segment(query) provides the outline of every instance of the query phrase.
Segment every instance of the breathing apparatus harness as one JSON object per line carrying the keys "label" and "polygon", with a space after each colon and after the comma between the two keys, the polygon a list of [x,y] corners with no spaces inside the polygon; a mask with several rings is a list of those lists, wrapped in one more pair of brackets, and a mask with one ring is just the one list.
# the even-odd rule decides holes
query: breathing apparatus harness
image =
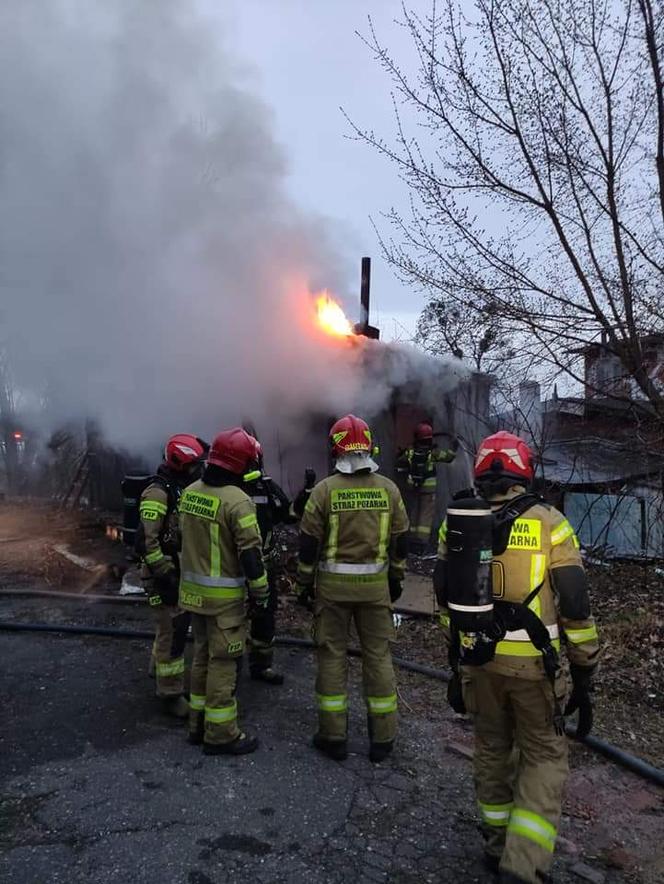
{"label": "breathing apparatus harness", "polygon": [[489,503],[478,497],[469,497],[454,501],[447,514],[447,580],[452,642],[450,652],[450,663],[457,676],[459,665],[480,666],[493,660],[498,642],[503,640],[508,631],[526,630],[530,641],[541,654],[544,671],[551,684],[554,703],[554,727],[558,734],[564,733],[564,720],[554,687],[560,668],[559,655],[542,620],[529,606],[542,589],[543,581],[529,592],[522,602],[509,602],[494,598],[491,575],[492,557],[501,555],[506,551],[514,522],[542,498],[532,493],[524,493],[508,501],[496,511],[492,511]]}

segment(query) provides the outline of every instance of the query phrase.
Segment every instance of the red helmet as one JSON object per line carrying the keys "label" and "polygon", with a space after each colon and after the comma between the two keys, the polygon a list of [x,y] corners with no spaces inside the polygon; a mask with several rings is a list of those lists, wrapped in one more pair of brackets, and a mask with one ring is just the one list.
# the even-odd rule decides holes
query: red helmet
{"label": "red helmet", "polygon": [[182,471],[188,466],[201,460],[205,453],[205,448],[201,439],[189,434],[176,434],[168,439],[164,452],[164,459],[167,465],[174,471]]}
{"label": "red helmet", "polygon": [[531,449],[520,437],[505,431],[501,431],[488,437],[481,442],[475,462],[474,473],[476,479],[495,477],[513,478],[516,482],[525,483],[532,481],[534,474],[533,455]]}
{"label": "red helmet", "polygon": [[240,427],[236,427],[220,433],[213,440],[207,459],[208,464],[215,465],[238,475],[243,475],[258,463],[262,450],[259,442],[252,436]]}
{"label": "red helmet", "polygon": [[372,449],[372,438],[370,429],[364,420],[353,415],[349,414],[335,422],[330,431],[329,436],[334,457],[340,457],[347,454],[364,452],[371,453]]}
{"label": "red helmet", "polygon": [[433,428],[430,423],[422,422],[415,427],[414,437],[416,441],[429,441],[433,439]]}

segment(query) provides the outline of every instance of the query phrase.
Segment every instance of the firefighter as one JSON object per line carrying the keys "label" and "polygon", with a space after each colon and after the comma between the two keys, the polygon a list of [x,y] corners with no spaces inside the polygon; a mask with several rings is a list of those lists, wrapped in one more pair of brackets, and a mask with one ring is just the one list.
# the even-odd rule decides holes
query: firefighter
{"label": "firefighter", "polygon": [[[491,632],[459,632],[454,627],[455,617],[466,616],[478,602],[478,583],[464,600],[464,578],[452,572],[453,558],[464,548],[463,538],[447,546],[447,523],[442,524],[434,583],[454,675],[447,694],[454,709],[472,714],[475,732],[475,783],[485,843],[485,859],[490,869],[500,872],[502,884],[547,881],[557,835],[563,788],[568,769],[567,746],[562,715],[579,710],[577,737],[586,736],[592,725],[589,684],[599,656],[598,633],[591,613],[587,582],[575,533],[564,516],[535,495],[525,493],[533,478],[533,455],[524,441],[510,433],[500,432],[481,442],[474,469],[476,488],[489,507],[491,549],[479,551],[479,561],[489,562],[488,599],[494,604],[495,620]],[[572,686],[570,700],[562,713],[567,684],[558,660],[561,639],[566,643]],[[469,501],[459,501],[448,512],[452,532],[452,520]],[[491,604],[477,605],[483,617]]]}
{"label": "firefighter", "polygon": [[338,761],[347,758],[347,648],[350,623],[354,621],[362,651],[363,681],[367,709],[371,761],[382,762],[392,751],[397,721],[397,694],[390,648],[394,635],[391,605],[401,595],[405,564],[408,520],[399,490],[391,480],[376,473],[378,467],[371,457],[372,446],[370,429],[362,419],[349,414],[334,424],[329,434],[335,466],[334,473],[313,488],[301,522],[297,584],[297,591],[303,604],[314,602],[314,634],[317,651],[316,693],[319,723],[313,746]]}
{"label": "firefighter", "polygon": [[262,556],[262,544],[254,505],[242,488],[247,473],[258,469],[260,446],[256,439],[238,427],[220,433],[214,440],[208,454],[202,478],[186,489],[180,500],[180,527],[182,536],[180,606],[192,614],[194,645],[191,674],[189,742],[202,745],[204,753],[210,755],[224,754],[239,755],[253,752],[258,746],[257,738],[242,732],[239,727],[236,694],[237,678],[245,646],[247,585],[250,617],[262,612],[268,600],[268,583]]}
{"label": "firefighter", "polygon": [[400,453],[397,459],[396,469],[398,475],[405,480],[408,490],[407,496],[410,525],[409,547],[412,552],[423,553],[429,545],[435,515],[437,484],[437,464],[454,462],[459,445],[458,439],[453,438],[449,449],[440,449],[434,443],[432,426],[428,423],[421,423],[415,428],[413,446]]}
{"label": "firefighter", "polygon": [[190,617],[178,607],[179,564],[178,559],[179,538],[177,526],[177,506],[182,490],[197,478],[207,445],[193,435],[179,434],[171,437],[165,446],[164,459],[156,474],[143,491],[139,507],[140,525],[137,537],[137,549],[142,561],[141,575],[155,618],[156,632],[151,655],[151,669],[155,675],[157,696],[163,699],[164,712],[178,718],[186,718],[190,709],[184,697],[184,650]]}

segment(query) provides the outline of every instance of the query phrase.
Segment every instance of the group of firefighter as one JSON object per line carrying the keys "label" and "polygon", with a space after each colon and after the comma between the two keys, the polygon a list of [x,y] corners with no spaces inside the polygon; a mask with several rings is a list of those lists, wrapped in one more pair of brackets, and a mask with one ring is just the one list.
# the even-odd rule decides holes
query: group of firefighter
{"label": "group of firefighter", "polygon": [[[284,680],[273,664],[277,586],[275,525],[299,522],[299,551],[295,590],[298,600],[313,613],[317,665],[315,691],[319,721],[313,747],[338,762],[348,757],[348,634],[353,621],[360,643],[371,762],[380,763],[392,753],[397,727],[397,690],[390,648],[395,636],[393,605],[401,597],[408,550],[422,551],[429,539],[435,512],[437,463],[453,461],[459,442],[439,449],[430,424],[418,425],[412,447],[400,452],[397,463],[408,507],[396,483],[380,474],[370,428],[352,413],[338,420],[329,431],[333,473],[316,484],[314,474],[307,470],[304,487],[293,502],[264,471],[261,444],[241,426],[219,433],[210,446],[193,435],[179,434],[168,440],[162,465],[141,495],[138,539],[144,584],[157,621],[152,656],[157,692],[169,714],[188,719],[188,740],[208,755],[239,755],[255,751],[259,740],[239,727],[236,691],[241,662],[248,644],[250,677],[278,687]],[[577,736],[587,735],[591,727],[590,681],[600,649],[577,538],[563,515],[530,490],[534,476],[533,452],[516,435],[501,431],[482,441],[475,457],[473,488],[456,493],[441,527],[433,582],[452,673],[447,696],[453,710],[472,717],[475,733],[475,781],[487,866],[505,884],[548,880],[561,810],[562,791],[568,768],[564,716],[579,710]],[[190,625],[194,641],[188,699],[185,694],[185,641]],[[569,678],[560,664],[561,641],[567,648]]]}

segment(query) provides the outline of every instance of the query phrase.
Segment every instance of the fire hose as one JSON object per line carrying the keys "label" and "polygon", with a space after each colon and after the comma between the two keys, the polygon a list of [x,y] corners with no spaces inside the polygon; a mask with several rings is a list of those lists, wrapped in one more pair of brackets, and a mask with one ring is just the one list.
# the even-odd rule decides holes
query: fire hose
{"label": "fire hose", "polygon": [[[154,639],[154,632],[145,630],[135,630],[111,627],[78,626],[59,624],[0,621],[0,631],[17,632],[60,633],[65,634],[134,639]],[[579,741],[591,749],[660,787],[664,787],[664,769],[659,768],[593,735],[589,735]],[[393,661],[399,668],[444,682],[450,681],[451,675],[445,670],[397,657],[393,657]],[[276,636],[274,642],[278,645],[309,650],[316,649],[312,640],[290,636]],[[352,657],[361,657],[361,651],[356,648],[349,648],[348,655]],[[568,726],[567,731],[571,736],[574,729]],[[61,597],[62,593],[51,593]],[[82,596],[75,596],[80,600]]]}

